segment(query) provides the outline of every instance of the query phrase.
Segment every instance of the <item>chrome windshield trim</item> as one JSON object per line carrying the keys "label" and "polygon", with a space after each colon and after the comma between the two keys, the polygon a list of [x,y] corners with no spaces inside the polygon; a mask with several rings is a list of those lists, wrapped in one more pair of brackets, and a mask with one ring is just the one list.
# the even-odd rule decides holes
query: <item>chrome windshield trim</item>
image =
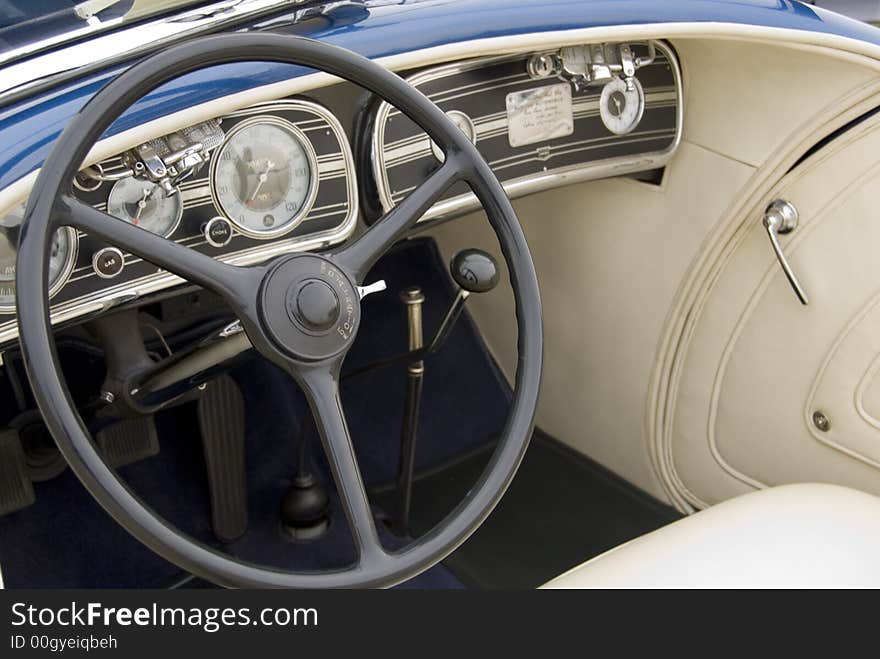
{"label": "chrome windshield trim", "polygon": [[[112,31],[107,30],[122,23],[124,19],[115,19],[89,25],[0,54],[0,66],[5,67],[0,82],[0,103],[13,92],[20,92],[39,83],[43,79],[88,65],[92,66],[129,57],[180,38],[218,29],[228,24],[275,9],[304,4],[310,0],[222,0],[207,5],[194,7],[182,12]],[[65,46],[63,43],[93,34],[92,38]]]}

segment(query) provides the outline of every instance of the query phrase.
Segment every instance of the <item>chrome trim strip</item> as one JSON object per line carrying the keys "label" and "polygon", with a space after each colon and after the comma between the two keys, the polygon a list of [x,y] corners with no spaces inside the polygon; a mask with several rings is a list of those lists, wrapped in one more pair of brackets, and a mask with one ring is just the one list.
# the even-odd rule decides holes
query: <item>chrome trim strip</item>
{"label": "chrome trim strip", "polygon": [[75,29],[70,30],[62,34],[52,36],[8,51],[0,55],[0,65],[19,60],[40,52],[89,35],[98,32],[123,24],[123,18],[117,18],[93,24],[87,24]]}
{"label": "chrome trim strip", "polygon": [[[600,164],[587,167],[580,165],[573,165],[510,180],[502,183],[503,188],[510,198],[515,198],[555,187],[653,169],[660,167],[668,161],[668,157],[656,157],[647,155],[640,159],[634,160],[628,156],[604,160]],[[473,194],[464,194],[438,203],[423,216],[419,223],[432,219],[449,217],[481,208]]]}
{"label": "chrome trim strip", "polygon": [[[0,54],[0,66],[5,66],[0,83],[0,104],[10,92],[26,89],[49,76],[73,70],[82,66],[100,64],[107,61],[123,59],[143,51],[164,45],[174,40],[217,29],[224,25],[275,9],[302,4],[308,0],[223,0],[206,6],[194,7],[177,14],[134,25],[111,32],[106,32],[107,28],[120,24],[121,18],[82,28]],[[96,34],[89,40],[50,50],[73,39],[78,39],[91,34]]]}
{"label": "chrome trim strip", "polygon": [[[248,265],[264,261],[281,254],[322,249],[340,243],[350,236],[355,228],[359,212],[358,182],[352,151],[341,123],[330,110],[314,102],[297,99],[259,103],[244,109],[249,112],[269,112],[272,108],[297,109],[313,113],[324,119],[342,148],[341,156],[344,163],[344,170],[350,173],[346,182],[348,212],[342,224],[333,229],[270,242],[225,255],[219,260],[236,265]],[[55,324],[72,320],[87,315],[100,313],[118,305],[187,282],[179,276],[160,270],[155,274],[97,291],[89,295],[64,302],[51,310],[51,322]],[[0,346],[18,337],[18,324],[14,318],[0,325]],[[190,247],[206,244],[204,240],[188,243]],[[142,259],[136,258],[125,262],[127,266]],[[204,238],[198,235],[183,240],[194,240]],[[334,203],[318,209],[332,209]],[[86,276],[94,274],[89,270]],[[70,265],[72,271],[74,261]]]}
{"label": "chrome trim strip", "polygon": [[[666,150],[604,160],[600,162],[556,168],[510,180],[501,183],[510,197],[516,197],[561,185],[659,168],[667,163],[679,146],[681,139],[684,114],[681,74],[679,63],[673,51],[661,41],[652,41],[657,49],[666,57],[672,68],[675,84],[675,98],[678,105],[674,141]],[[384,131],[387,120],[396,110],[384,101],[377,111],[373,129],[371,155],[372,170],[383,212],[388,213],[395,205],[385,169]],[[416,74],[407,78],[407,82],[415,86],[491,64],[521,58],[527,53],[483,58],[436,67]],[[479,202],[471,192],[437,203],[422,216],[421,222],[462,213],[479,207]],[[477,140],[491,136],[484,128],[481,135],[479,121],[484,118],[478,118]]]}

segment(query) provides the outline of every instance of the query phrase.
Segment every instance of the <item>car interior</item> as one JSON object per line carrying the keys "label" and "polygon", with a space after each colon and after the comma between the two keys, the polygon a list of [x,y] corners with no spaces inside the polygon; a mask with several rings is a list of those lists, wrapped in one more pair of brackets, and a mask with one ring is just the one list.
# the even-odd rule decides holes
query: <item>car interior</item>
{"label": "car interior", "polygon": [[[571,9],[585,27],[539,26],[439,42],[398,34],[402,25],[429,31],[444,3],[357,3],[276,9],[151,49],[128,63],[108,62],[36,79],[32,60],[10,62],[0,93],[0,565],[5,587],[136,588],[392,586],[441,589],[618,586],[862,585],[880,582],[880,264],[873,249],[880,178],[880,46],[825,31],[731,21],[588,24],[588,9]],[[72,62],[85,45],[100,53],[102,34],[68,46]],[[831,20],[823,10],[799,5],[797,21]],[[403,43],[382,55],[382,39]]]}

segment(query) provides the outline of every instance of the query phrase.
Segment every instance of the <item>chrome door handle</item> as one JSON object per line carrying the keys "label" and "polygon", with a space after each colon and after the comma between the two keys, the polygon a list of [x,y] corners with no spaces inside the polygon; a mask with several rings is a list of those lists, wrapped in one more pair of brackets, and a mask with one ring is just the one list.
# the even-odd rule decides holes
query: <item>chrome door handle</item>
{"label": "chrome door handle", "polygon": [[782,249],[778,236],[788,234],[798,226],[798,213],[795,207],[789,202],[778,198],[770,204],[765,211],[762,223],[766,230],[776,257],[783,271],[798,299],[803,305],[808,305],[808,297],[793,271]]}

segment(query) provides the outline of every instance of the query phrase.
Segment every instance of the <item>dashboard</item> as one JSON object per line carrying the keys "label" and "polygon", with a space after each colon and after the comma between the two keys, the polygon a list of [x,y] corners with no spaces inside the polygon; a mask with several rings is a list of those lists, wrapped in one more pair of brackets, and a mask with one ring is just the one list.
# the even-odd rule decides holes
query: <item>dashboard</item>
{"label": "dashboard", "polygon": [[[423,70],[407,77],[408,81],[434,101],[479,148],[511,197],[578,181],[660,169],[672,156],[680,140],[682,106],[680,73],[677,60],[670,47],[655,41],[646,43],[590,44],[537,53],[475,59]],[[425,134],[411,121],[385,102],[381,103],[371,126],[371,168],[381,212],[388,212],[434,170],[442,156]],[[423,216],[423,221],[450,216],[479,206],[475,196],[460,182]]]}
{"label": "dashboard", "polygon": [[[260,104],[157,138],[83,170],[74,182],[73,195],[99,209],[188,247],[240,266],[262,261],[282,253],[321,248],[340,242],[353,231],[358,213],[357,183],[349,141],[336,115],[319,103],[300,98]],[[90,236],[65,227],[55,234],[49,266],[54,321],[62,321],[99,312],[181,283],[180,278]],[[24,203],[0,221],[0,317],[14,318],[15,292],[15,254]],[[0,325],[0,340],[16,327],[8,320]]]}
{"label": "dashboard", "polygon": [[[74,195],[96,208],[186,246],[234,264],[245,265],[295,251],[324,249],[348,239],[359,221],[374,222],[422,182],[442,162],[444,155],[410,119],[349,83],[339,83],[313,93],[257,104],[165,134],[83,169],[73,183]],[[674,153],[681,136],[683,102],[680,70],[673,50],[661,41],[587,44],[537,52],[472,59],[401,73],[413,85],[433,100],[476,145],[512,197],[577,181],[610,176],[658,173]],[[53,322],[62,323],[88,317],[182,284],[182,279],[82,232],[65,227],[56,234],[49,263]],[[0,344],[15,339],[15,266],[16,248],[24,203],[0,219]],[[477,207],[476,198],[460,182],[423,216],[422,222],[443,221]]]}

